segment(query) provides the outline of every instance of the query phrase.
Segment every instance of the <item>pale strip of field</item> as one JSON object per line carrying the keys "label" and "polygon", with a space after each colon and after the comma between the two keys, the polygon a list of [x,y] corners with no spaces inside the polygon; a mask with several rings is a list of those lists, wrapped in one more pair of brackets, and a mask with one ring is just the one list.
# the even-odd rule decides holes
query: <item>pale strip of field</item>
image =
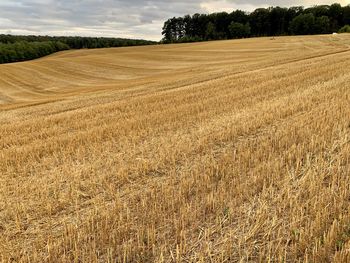
{"label": "pale strip of field", "polygon": [[350,35],[331,36],[279,37],[273,40],[268,38],[112,49],[68,51],[30,62],[0,65],[0,261],[9,262],[266,262],[348,262],[350,258]]}

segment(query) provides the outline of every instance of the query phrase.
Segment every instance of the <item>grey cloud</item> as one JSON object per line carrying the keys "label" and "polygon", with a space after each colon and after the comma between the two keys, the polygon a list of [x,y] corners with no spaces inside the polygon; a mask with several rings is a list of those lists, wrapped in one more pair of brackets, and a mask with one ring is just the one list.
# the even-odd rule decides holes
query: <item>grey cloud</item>
{"label": "grey cloud", "polygon": [[[167,1],[153,0],[149,1],[131,0],[79,0],[75,1],[67,0],[22,0],[18,1],[2,0],[0,3],[0,29],[3,33],[10,30],[13,32],[35,32],[39,34],[62,34],[89,35],[89,29],[91,29],[91,35],[96,35],[100,36],[105,35],[110,36],[144,38],[151,39],[160,39],[160,34],[162,22],[170,16],[179,16],[187,13],[191,13],[201,11],[200,4],[201,1]],[[141,27],[146,24],[149,27]]]}
{"label": "grey cloud", "polygon": [[[262,1],[256,0],[195,0],[191,1],[181,0],[177,1],[157,0],[78,0],[19,0],[15,1],[11,0],[0,0],[0,33],[5,33],[10,32],[18,34],[29,34],[72,35],[97,36],[110,36],[123,37],[142,38],[159,40],[161,37],[161,28],[164,21],[169,17],[178,16],[200,12],[207,12],[212,11],[205,9],[203,4],[208,3],[215,8],[217,3],[218,6],[223,3],[233,9],[247,6],[256,7],[270,5],[286,5],[285,1],[279,0]],[[311,2],[318,3],[318,1],[305,1],[291,0],[289,5],[300,5]]]}

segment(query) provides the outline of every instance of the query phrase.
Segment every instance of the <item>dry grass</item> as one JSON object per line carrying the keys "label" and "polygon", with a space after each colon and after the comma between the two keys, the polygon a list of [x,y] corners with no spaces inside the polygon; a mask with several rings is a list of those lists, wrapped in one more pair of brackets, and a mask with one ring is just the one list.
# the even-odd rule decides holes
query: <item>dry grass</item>
{"label": "dry grass", "polygon": [[350,35],[329,36],[264,38],[234,41],[98,50],[69,51],[35,61],[0,66],[0,261],[9,262],[328,262],[350,262]]}

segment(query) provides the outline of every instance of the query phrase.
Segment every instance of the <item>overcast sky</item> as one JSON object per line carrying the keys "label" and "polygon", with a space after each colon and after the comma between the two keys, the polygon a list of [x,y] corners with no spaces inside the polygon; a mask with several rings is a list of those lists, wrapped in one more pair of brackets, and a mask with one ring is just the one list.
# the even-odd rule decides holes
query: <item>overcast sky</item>
{"label": "overcast sky", "polygon": [[[134,38],[141,38],[153,40],[161,40],[161,29],[164,21],[173,16],[182,16],[186,14],[218,12],[219,11],[225,11],[229,12],[235,9],[239,9],[247,11],[251,11],[258,7],[278,6],[293,6],[298,5],[309,6],[323,4],[330,4],[337,0],[292,0],[287,1],[283,0],[269,0],[265,1],[255,0],[179,0],[175,1],[163,0],[46,0],[0,0],[0,33],[21,34],[60,35],[100,36]],[[350,0],[338,0],[340,4],[345,5],[350,3]]]}

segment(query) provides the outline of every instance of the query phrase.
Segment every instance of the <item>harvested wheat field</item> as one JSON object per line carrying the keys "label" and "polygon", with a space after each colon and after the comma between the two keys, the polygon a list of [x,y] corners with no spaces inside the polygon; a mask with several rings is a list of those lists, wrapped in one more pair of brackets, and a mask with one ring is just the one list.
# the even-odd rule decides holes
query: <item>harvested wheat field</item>
{"label": "harvested wheat field", "polygon": [[0,65],[0,262],[338,262],[350,262],[350,34],[331,36],[286,37],[223,41],[110,49],[69,51],[28,62]]}

